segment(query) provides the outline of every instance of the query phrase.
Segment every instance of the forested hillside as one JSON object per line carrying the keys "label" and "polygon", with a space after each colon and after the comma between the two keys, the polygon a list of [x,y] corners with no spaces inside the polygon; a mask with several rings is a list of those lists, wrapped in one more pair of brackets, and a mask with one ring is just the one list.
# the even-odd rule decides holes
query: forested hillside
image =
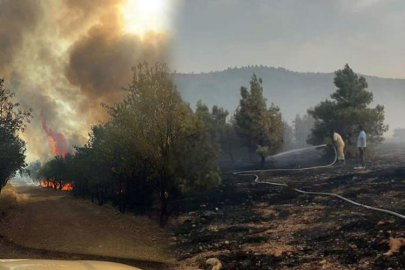
{"label": "forested hillside", "polygon": [[[298,114],[304,114],[308,108],[315,106],[318,102],[326,99],[335,91],[335,87],[333,83],[334,74],[330,73],[302,73],[291,71],[281,68],[277,68],[261,66],[251,66],[239,68],[230,68],[223,71],[198,74],[176,74],[175,79],[178,89],[181,93],[184,99],[189,102],[194,106],[199,99],[203,100],[207,105],[217,105],[222,106],[232,112],[236,109],[240,96],[240,87],[247,85],[253,73],[262,78],[264,83],[264,94],[268,101],[277,104],[280,108],[284,119],[290,122]],[[365,76],[369,86],[368,90],[374,92],[374,104],[380,104],[385,106],[386,116],[386,121],[390,127],[389,131],[386,135],[390,136],[395,128],[405,127],[405,123],[401,120],[401,115],[405,115],[405,108],[402,103],[405,99],[405,79],[388,79],[370,76]]]}

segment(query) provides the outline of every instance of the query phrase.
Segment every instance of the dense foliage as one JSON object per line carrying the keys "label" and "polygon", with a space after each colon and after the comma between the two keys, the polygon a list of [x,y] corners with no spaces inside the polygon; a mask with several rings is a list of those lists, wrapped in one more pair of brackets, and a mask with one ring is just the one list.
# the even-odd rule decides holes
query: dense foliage
{"label": "dense foliage", "polygon": [[123,212],[128,209],[139,212],[151,211],[158,207],[160,224],[164,226],[183,195],[192,192],[204,190],[217,186],[221,180],[220,167],[226,168],[229,164],[233,168],[252,160],[252,154],[256,153],[263,166],[267,156],[274,154],[283,149],[295,147],[305,147],[307,140],[313,144],[321,143],[334,128],[347,138],[354,138],[358,124],[363,124],[369,132],[371,144],[381,142],[382,134],[387,128],[383,123],[384,117],[382,106],[378,106],[374,109],[368,108],[372,98],[372,93],[366,91],[367,84],[364,78],[357,76],[347,65],[343,71],[336,71],[335,85],[339,88],[332,96],[332,101],[327,100],[309,111],[309,115],[297,116],[292,126],[283,120],[279,108],[273,104],[268,107],[263,94],[263,82],[254,74],[250,82],[250,90],[242,86],[240,103],[234,115],[230,116],[227,110],[217,106],[210,108],[201,101],[197,102],[194,111],[183,101],[172,80],[172,76],[165,65],[159,63],[150,68],[147,64],[142,64],[134,70],[133,82],[125,89],[127,96],[113,106],[104,105],[110,117],[106,123],[92,127],[87,144],[76,148],[76,152],[63,158],[58,156],[40,166],[38,162],[30,164],[27,168],[45,185],[59,190],[69,186],[75,196],[89,197],[101,205],[110,200]]}
{"label": "dense foliage", "polygon": [[31,110],[24,110],[17,108],[21,105],[12,101],[15,94],[5,89],[4,84],[4,80],[0,78],[0,190],[14,174],[25,166],[25,152],[26,150],[25,143],[19,136],[19,132],[23,132],[30,120],[31,114]]}
{"label": "dense foliage", "polygon": [[106,106],[110,116],[109,122],[104,125],[94,127],[87,144],[83,147],[77,148],[77,153],[73,156],[67,155],[65,159],[56,157],[44,165],[38,176],[56,182],[61,186],[69,180],[73,186],[73,192],[78,195],[96,197],[100,205],[107,199],[112,199],[124,212],[126,207],[145,209],[151,206],[154,199],[158,203],[160,210],[160,225],[164,226],[175,206],[170,204],[178,195],[193,190],[202,190],[218,185],[222,179],[218,165],[220,136],[221,131],[213,127],[223,124],[227,113],[219,108],[214,108],[215,114],[210,120],[199,108],[195,114],[181,98],[174,85],[166,66],[160,63],[150,68],[147,64],[141,64],[134,72],[132,84],[126,89],[127,95],[125,99],[111,107]]}
{"label": "dense foliage", "polygon": [[250,91],[245,87],[241,87],[241,98],[239,106],[235,114],[235,129],[237,134],[248,149],[250,154],[255,152],[260,156],[262,165],[264,165],[266,156],[274,153],[282,147],[283,139],[283,134],[284,126],[279,108],[273,104],[267,109],[266,99],[263,96],[263,85],[262,80],[255,75],[253,75],[250,84]]}
{"label": "dense foliage", "polygon": [[359,125],[363,126],[368,136],[367,139],[370,146],[377,145],[383,141],[383,133],[388,130],[388,126],[384,124],[384,106],[378,105],[374,108],[370,108],[369,106],[373,100],[373,93],[366,90],[368,86],[365,78],[356,74],[347,64],[343,69],[335,72],[334,84],[338,88],[331,96],[332,100],[327,100],[318,104],[315,108],[308,110],[309,115],[315,119],[315,124],[311,134],[308,140],[309,143],[316,145],[324,142],[325,138],[331,136],[333,131],[339,132],[346,141],[349,149],[356,144],[356,139],[359,132]]}

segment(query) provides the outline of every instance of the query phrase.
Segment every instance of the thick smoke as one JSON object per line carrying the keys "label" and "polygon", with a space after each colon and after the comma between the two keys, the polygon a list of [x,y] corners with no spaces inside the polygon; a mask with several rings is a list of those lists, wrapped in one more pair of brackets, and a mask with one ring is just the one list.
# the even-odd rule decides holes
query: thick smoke
{"label": "thick smoke", "polygon": [[25,107],[34,109],[34,118],[23,137],[27,141],[28,157],[32,160],[36,158],[46,159],[53,156],[54,152],[48,143],[48,134],[41,121],[41,111],[47,125],[66,138],[66,151],[71,152],[74,145],[84,144],[91,126],[107,120],[105,112],[100,103],[111,103],[121,98],[123,94],[122,88],[130,83],[132,74],[131,67],[138,65],[142,61],[154,62],[167,60],[168,44],[167,34],[149,33],[141,37],[135,34],[125,32],[120,8],[127,0],[0,0],[0,76],[8,82],[8,87],[17,94],[18,99]]}
{"label": "thick smoke", "polygon": [[11,0],[2,0],[0,3],[0,58],[0,72],[4,73],[3,69],[9,65],[13,60],[13,56],[22,48],[24,33],[34,30],[41,15],[41,12],[39,0],[23,0],[19,1]]}
{"label": "thick smoke", "polygon": [[85,111],[99,105],[100,101],[107,100],[114,101],[122,97],[123,92],[119,89],[131,81],[132,76],[131,67],[142,61],[154,62],[163,60],[167,52],[166,46],[167,42],[166,35],[153,33],[149,33],[142,38],[134,34],[126,33],[122,32],[122,27],[120,23],[120,18],[115,14],[103,17],[108,23],[103,23],[91,28],[85,36],[74,43],[69,52],[69,61],[65,71],[66,76],[71,84],[80,87],[81,92],[88,100],[81,109]]}

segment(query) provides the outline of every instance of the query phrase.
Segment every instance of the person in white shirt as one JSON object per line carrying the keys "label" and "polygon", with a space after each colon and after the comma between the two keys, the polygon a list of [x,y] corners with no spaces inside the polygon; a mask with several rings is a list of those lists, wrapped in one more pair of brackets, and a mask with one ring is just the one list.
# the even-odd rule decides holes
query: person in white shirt
{"label": "person in white shirt", "polygon": [[367,141],[366,143],[367,137],[367,136],[362,126],[359,126],[360,131],[359,135],[357,139],[357,146],[359,150],[359,155],[362,165],[363,168],[365,168],[365,159],[364,155],[367,145]]}
{"label": "person in white shirt", "polygon": [[343,163],[345,160],[344,150],[345,144],[341,136],[341,135],[334,131],[333,134],[333,140],[337,150],[337,155],[338,163]]}

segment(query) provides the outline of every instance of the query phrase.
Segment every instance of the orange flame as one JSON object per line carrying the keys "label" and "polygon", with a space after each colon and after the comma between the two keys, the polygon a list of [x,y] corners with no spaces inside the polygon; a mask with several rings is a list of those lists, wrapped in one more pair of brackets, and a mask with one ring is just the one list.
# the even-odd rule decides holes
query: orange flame
{"label": "orange flame", "polygon": [[69,183],[65,184],[64,184],[62,188],[63,191],[69,191],[73,190],[73,188],[71,184]]}
{"label": "orange flame", "polygon": [[66,139],[63,134],[60,133],[55,131],[47,126],[46,120],[42,112],[41,114],[41,120],[42,126],[44,130],[47,134],[48,139],[54,155],[56,156],[61,155],[59,156],[65,157],[66,153]]}
{"label": "orange flame", "polygon": [[[45,188],[48,187],[53,188],[60,189],[60,183],[56,182],[52,182],[45,180],[43,180],[40,185]],[[64,184],[62,184],[62,191],[69,191],[73,190],[73,188],[72,184],[68,183]]]}

